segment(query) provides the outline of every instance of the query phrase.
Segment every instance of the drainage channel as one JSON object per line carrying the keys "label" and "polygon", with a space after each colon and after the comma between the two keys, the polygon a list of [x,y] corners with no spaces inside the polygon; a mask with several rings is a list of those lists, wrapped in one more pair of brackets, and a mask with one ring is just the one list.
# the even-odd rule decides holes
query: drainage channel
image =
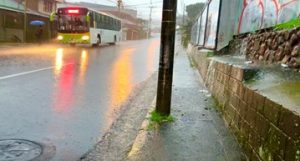
{"label": "drainage channel", "polygon": [[5,140],[0,140],[0,161],[29,161],[33,160],[37,158],[41,155],[43,151],[42,146],[37,143],[28,140],[16,139],[9,139]]}

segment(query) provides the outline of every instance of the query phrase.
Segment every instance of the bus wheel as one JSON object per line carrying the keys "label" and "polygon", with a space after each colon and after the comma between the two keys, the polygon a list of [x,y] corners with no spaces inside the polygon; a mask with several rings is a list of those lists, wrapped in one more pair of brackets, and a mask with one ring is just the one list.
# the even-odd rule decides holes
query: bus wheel
{"label": "bus wheel", "polygon": [[99,47],[99,46],[101,43],[101,37],[98,33],[97,38],[97,42],[94,44],[91,45],[94,47]]}

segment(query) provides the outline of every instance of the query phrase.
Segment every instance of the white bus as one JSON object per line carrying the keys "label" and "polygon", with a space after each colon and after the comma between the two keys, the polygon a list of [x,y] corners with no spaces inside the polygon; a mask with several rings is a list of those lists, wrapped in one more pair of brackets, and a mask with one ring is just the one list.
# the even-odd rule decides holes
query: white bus
{"label": "white bus", "polygon": [[90,44],[94,46],[98,46],[105,43],[111,44],[115,44],[117,42],[121,40],[121,21],[115,17],[111,15],[101,12],[93,10],[83,7],[61,7],[63,8],[58,8],[56,13],[52,13],[50,17],[50,21],[57,20],[57,32],[58,30],[57,40],[61,43],[69,44],[73,45],[78,44]]}

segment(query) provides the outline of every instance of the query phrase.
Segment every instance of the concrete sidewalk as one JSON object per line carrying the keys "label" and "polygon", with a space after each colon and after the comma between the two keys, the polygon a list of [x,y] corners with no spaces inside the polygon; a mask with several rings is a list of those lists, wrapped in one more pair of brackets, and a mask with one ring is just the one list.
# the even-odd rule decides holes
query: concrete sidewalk
{"label": "concrete sidewalk", "polygon": [[216,105],[210,94],[201,82],[201,79],[197,73],[196,69],[193,69],[188,60],[188,58],[185,52],[181,47],[177,47],[174,69],[174,77],[172,99],[172,114],[175,118],[175,121],[171,123],[165,123],[156,129],[152,130],[147,129],[147,120],[144,121],[144,124],[137,137],[130,152],[127,157],[127,160],[134,161],[238,161],[247,160],[233,135],[229,133],[221,117],[218,113]]}

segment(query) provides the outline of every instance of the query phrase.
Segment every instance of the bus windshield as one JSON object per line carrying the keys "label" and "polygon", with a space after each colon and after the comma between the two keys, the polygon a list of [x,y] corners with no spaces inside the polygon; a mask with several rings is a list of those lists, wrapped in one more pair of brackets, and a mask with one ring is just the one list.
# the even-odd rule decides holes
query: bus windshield
{"label": "bus windshield", "polygon": [[89,28],[88,24],[89,24],[86,19],[86,16],[84,15],[59,15],[58,18],[58,31],[62,33],[80,33],[89,32]]}

